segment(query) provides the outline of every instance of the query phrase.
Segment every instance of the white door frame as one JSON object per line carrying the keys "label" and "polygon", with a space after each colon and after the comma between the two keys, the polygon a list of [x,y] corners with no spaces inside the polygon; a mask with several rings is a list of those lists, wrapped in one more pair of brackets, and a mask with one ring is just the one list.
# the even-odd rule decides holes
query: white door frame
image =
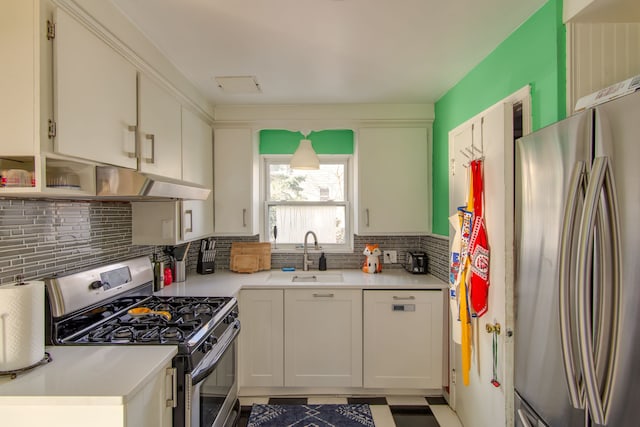
{"label": "white door frame", "polygon": [[[513,339],[510,334],[514,323],[513,296],[514,270],[514,261],[512,256],[506,260],[505,306],[505,325],[501,325],[505,338],[505,357],[504,364],[506,374],[502,381],[505,392],[505,406],[507,427],[514,426],[513,413],[514,402],[513,395],[514,358]],[[449,132],[449,179],[451,183],[453,165],[457,162],[464,162],[468,160],[454,151],[452,138],[471,126],[474,122],[478,122],[492,110],[508,103],[515,104],[520,103],[522,107],[523,135],[530,134],[532,126],[530,85],[527,85],[461,124]],[[453,343],[450,338],[449,343],[450,358],[449,363],[450,368],[449,377],[449,404],[454,411],[456,407],[456,396],[455,379],[456,359],[458,346]],[[506,169],[514,171],[514,158],[504,160],[512,163],[505,165]],[[511,230],[507,235],[513,243],[513,224],[507,228]],[[453,186],[449,184],[449,198],[450,204],[453,197]],[[515,181],[508,185],[512,193],[515,189]],[[449,237],[449,248],[451,245],[453,236],[450,230]],[[506,200],[513,200],[513,195]],[[512,128],[510,135],[514,134]],[[513,150],[515,155],[515,146]]]}

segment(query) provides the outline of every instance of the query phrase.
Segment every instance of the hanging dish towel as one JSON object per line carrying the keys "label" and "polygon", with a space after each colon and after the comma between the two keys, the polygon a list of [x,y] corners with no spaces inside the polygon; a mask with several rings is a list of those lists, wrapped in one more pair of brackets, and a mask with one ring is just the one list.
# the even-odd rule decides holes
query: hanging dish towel
{"label": "hanging dish towel", "polygon": [[449,284],[449,295],[451,318],[451,334],[453,342],[457,344],[461,344],[461,331],[459,313],[459,303],[458,299],[459,291],[460,267],[461,233],[461,213],[459,212],[449,217],[450,223],[454,230],[454,236],[452,242],[450,261]]}
{"label": "hanging dish towel", "polygon": [[471,260],[471,273],[469,290],[471,305],[477,317],[480,317],[486,313],[488,309],[489,271],[489,249],[487,236],[483,214],[483,164],[482,160],[475,160],[470,163],[474,198],[474,205],[473,209],[474,213],[473,230],[470,241],[469,248],[469,253]]}
{"label": "hanging dish towel", "polygon": [[472,347],[471,343],[472,335],[470,310],[468,296],[468,285],[467,281],[470,267],[469,246],[468,245],[472,227],[473,191],[473,175],[469,174],[469,181],[468,201],[466,209],[462,210],[463,214],[462,218],[461,235],[461,273],[459,290],[461,335],[461,359],[463,383],[465,386],[469,385],[469,373],[471,365],[471,355]]}

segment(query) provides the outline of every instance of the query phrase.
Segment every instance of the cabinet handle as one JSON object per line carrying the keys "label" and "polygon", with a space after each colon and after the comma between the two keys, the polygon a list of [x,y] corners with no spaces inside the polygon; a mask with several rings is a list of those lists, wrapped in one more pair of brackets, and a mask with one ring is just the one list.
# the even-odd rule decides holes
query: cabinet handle
{"label": "cabinet handle", "polygon": [[193,232],[193,212],[190,208],[189,210],[185,210],[185,218],[188,214],[189,218],[189,227],[185,227],[185,233],[192,232]]}
{"label": "cabinet handle", "polygon": [[154,164],[155,162],[155,135],[151,134],[146,134],[146,139],[150,141],[151,145],[151,156],[150,158],[146,158],[144,159],[146,163]]}
{"label": "cabinet handle", "polygon": [[370,223],[369,216],[369,210],[367,207],[365,210],[365,223],[366,227],[369,227]]}
{"label": "cabinet handle", "polygon": [[171,398],[166,400],[166,407],[176,408],[177,404],[177,368],[166,368],[166,376],[171,377],[172,387],[172,391]]}
{"label": "cabinet handle", "polygon": [[325,297],[329,298],[333,298],[334,296],[334,294],[332,293],[313,293],[313,297],[316,298]]}
{"label": "cabinet handle", "polygon": [[409,296],[405,297],[397,296],[393,296],[393,300],[415,300],[415,296]]}
{"label": "cabinet handle", "polygon": [[242,212],[242,215],[243,227],[246,227],[247,225],[246,220],[246,216],[247,210],[245,207]]}
{"label": "cabinet handle", "polygon": [[[137,158],[136,145],[136,133],[137,127],[134,125],[129,125],[126,130],[124,136],[124,151],[129,158]],[[133,151],[129,148],[132,147]]]}

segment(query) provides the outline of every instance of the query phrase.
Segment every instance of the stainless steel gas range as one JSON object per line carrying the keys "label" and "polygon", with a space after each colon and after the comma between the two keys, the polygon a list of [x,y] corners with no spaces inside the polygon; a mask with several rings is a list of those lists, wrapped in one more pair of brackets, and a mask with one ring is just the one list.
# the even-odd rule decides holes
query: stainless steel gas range
{"label": "stainless steel gas range", "polygon": [[239,413],[237,398],[237,362],[235,341],[240,330],[237,301],[230,297],[167,297],[153,296],[153,270],[149,257],[141,257],[62,277],[46,279],[47,308],[46,325],[48,343],[55,345],[176,345],[179,352],[172,362],[177,375],[173,414],[173,427],[224,427],[234,425]]}

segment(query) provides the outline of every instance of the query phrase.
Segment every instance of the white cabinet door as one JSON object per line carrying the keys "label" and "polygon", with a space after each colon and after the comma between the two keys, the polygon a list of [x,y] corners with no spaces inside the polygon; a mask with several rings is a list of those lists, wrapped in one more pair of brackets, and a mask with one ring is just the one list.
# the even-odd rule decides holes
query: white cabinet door
{"label": "white cabinet door", "polygon": [[[211,235],[213,231],[213,193],[205,200],[163,201],[154,201],[132,202],[132,243],[140,245],[175,245]],[[210,126],[191,112],[182,108],[182,179],[211,188],[212,184],[212,135]]]}
{"label": "white cabinet door", "polygon": [[[182,112],[182,179],[191,182],[203,185],[210,189],[213,185],[213,156],[212,133],[211,127],[193,113],[183,107]],[[192,240],[211,235],[214,230],[214,222],[213,191],[208,198],[202,201],[189,200],[182,202],[184,229],[184,240]]]}
{"label": "white cabinet door", "polygon": [[0,127],[3,131],[0,139],[0,151],[1,155],[26,156],[33,156],[37,151],[39,145],[37,129],[39,125],[37,121],[40,95],[37,91],[37,82],[39,78],[38,60],[37,56],[39,41],[37,37],[39,33],[34,18],[37,14],[37,2],[20,0],[7,0],[2,3],[2,13],[0,13],[0,26],[2,33],[0,40],[0,55],[3,59],[2,74],[0,81]]}
{"label": "white cabinet door", "polygon": [[176,99],[142,73],[139,78],[139,121],[140,171],[177,179],[181,179],[182,167],[181,118],[181,105]]}
{"label": "white cabinet door", "polygon": [[135,127],[137,122],[136,69],[127,60],[62,10],[58,9],[56,13],[56,36],[54,40],[54,73],[55,113],[57,128],[57,134],[54,143],[55,150],[59,153],[105,163],[131,168],[137,168],[135,144]]}
{"label": "white cabinet door", "polygon": [[171,400],[175,401],[173,382],[173,377],[176,373],[169,362],[158,374],[149,381],[134,395],[128,397],[125,407],[125,427],[170,427],[173,425]]}
{"label": "white cabinet door", "polygon": [[239,301],[242,330],[239,339],[239,387],[284,387],[284,299],[282,288],[273,290],[242,290]]}
{"label": "white cabinet door", "polygon": [[292,387],[362,387],[362,290],[322,289],[285,289],[285,386]]}
{"label": "white cabinet door", "polygon": [[359,128],[358,139],[358,234],[363,235],[392,234],[422,234],[430,232],[431,226],[430,188],[431,184],[431,170],[429,161],[430,153],[428,141],[428,128]]}
{"label": "white cabinet door", "polygon": [[257,151],[252,130],[247,128],[240,129],[216,129],[214,140],[214,182],[215,234],[220,235],[255,235],[258,231],[258,200],[257,189],[258,170]]}
{"label": "white cabinet door", "polygon": [[443,291],[388,291],[364,290],[364,388],[400,388],[441,389],[443,376]]}

